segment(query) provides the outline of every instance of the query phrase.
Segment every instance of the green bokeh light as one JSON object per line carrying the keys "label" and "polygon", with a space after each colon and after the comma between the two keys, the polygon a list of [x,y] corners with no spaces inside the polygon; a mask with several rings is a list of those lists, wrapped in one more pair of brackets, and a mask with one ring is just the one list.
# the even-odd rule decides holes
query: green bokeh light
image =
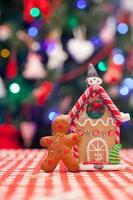
{"label": "green bokeh light", "polygon": [[38,17],[40,15],[40,11],[37,7],[33,7],[30,11],[31,16],[34,17]]}
{"label": "green bokeh light", "polygon": [[107,68],[106,64],[102,61],[98,63],[98,68],[99,70],[104,72],[105,70],[106,72]]}
{"label": "green bokeh light", "polygon": [[71,28],[74,28],[78,26],[78,21],[76,17],[72,16],[69,18],[69,19],[68,23]]}

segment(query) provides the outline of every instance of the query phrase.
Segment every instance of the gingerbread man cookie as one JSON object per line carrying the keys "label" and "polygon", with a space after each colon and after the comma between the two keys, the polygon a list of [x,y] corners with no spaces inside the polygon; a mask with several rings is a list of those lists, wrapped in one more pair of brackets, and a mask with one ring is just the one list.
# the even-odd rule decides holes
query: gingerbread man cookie
{"label": "gingerbread man cookie", "polygon": [[52,136],[45,137],[41,138],[40,142],[41,146],[46,147],[47,147],[48,151],[48,153],[47,157],[42,163],[41,168],[46,172],[52,172],[56,167],[60,160],[62,160],[64,164],[65,164],[69,171],[74,172],[78,171],[79,169],[79,165],[78,161],[74,158],[71,152],[71,147],[79,142],[79,135],[76,133],[72,133],[67,135],[67,133],[70,127],[70,124],[67,116],[63,115],[59,115],[52,123]]}

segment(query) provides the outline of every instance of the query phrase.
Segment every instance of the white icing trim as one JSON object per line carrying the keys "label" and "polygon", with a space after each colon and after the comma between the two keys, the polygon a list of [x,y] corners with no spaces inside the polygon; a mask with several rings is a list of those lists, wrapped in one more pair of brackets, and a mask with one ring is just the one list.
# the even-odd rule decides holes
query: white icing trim
{"label": "white icing trim", "polygon": [[113,170],[122,170],[126,169],[127,165],[123,162],[119,163],[121,164],[111,165],[112,164],[105,165],[104,164],[102,169],[97,169],[93,166],[96,166],[93,164],[89,164],[85,165],[81,163],[79,165],[81,171],[97,171],[106,170],[104,171]]}
{"label": "white icing trim", "polygon": [[[88,143],[87,148],[87,160],[90,161],[90,151],[89,150],[92,143],[96,141],[99,142],[97,141],[101,141],[105,148],[106,156],[106,163],[108,160],[108,155],[109,157],[108,152],[108,147],[106,142],[101,138],[98,137],[93,139]],[[96,149],[93,151],[99,152],[100,150],[101,149]]]}
{"label": "white icing trim", "polygon": [[91,119],[87,118],[89,119],[87,119],[82,123],[80,123],[77,119],[77,122],[76,123],[81,126],[83,126],[88,122],[90,122],[91,126],[97,126],[99,122],[103,122],[101,123],[105,126],[108,126],[110,124],[115,125],[113,118],[107,118],[106,123],[104,120],[100,119],[96,120],[95,122]]}
{"label": "white icing trim", "polygon": [[121,112],[122,120],[124,122],[129,121],[130,120],[130,116],[129,113],[125,113]]}

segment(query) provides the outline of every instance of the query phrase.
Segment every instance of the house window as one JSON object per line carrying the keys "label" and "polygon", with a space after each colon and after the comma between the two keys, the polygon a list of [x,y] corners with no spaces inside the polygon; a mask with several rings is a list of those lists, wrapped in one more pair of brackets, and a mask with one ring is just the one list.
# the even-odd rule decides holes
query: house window
{"label": "house window", "polygon": [[90,102],[87,106],[87,111],[86,109],[87,114],[90,118],[97,119],[103,116],[103,115],[105,111],[104,102],[103,104],[102,100],[95,100],[97,101]]}

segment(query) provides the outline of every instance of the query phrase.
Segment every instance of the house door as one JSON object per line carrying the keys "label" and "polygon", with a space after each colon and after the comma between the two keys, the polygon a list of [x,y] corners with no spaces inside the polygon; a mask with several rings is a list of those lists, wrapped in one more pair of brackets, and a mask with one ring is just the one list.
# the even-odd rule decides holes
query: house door
{"label": "house door", "polygon": [[97,138],[93,139],[88,143],[87,148],[87,161],[94,162],[108,162],[108,147],[105,141],[101,138]]}

